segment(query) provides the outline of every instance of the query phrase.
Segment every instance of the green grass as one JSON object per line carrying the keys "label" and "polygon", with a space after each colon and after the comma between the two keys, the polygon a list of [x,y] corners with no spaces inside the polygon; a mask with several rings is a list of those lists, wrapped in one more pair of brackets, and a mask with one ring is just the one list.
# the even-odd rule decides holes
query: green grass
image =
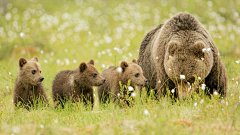
{"label": "green grass", "polygon": [[[222,1],[192,0],[177,1],[171,0],[167,1],[163,0],[159,1],[155,0],[149,1],[140,0],[140,1],[131,0],[117,1],[90,0],[86,1],[78,0],[74,1],[70,0],[32,0],[28,1],[24,0],[7,0],[7,14],[0,17],[0,134],[240,134],[239,103],[240,99],[239,86],[235,83],[240,81],[240,67],[236,62],[239,58],[232,52],[234,51],[233,44],[236,43],[239,47],[240,21],[240,1]],[[99,106],[97,101],[92,111],[86,108],[80,103],[72,105],[63,110],[57,110],[53,108],[51,90],[52,82],[56,74],[61,70],[77,68],[81,62],[94,59],[96,68],[101,72],[108,66],[113,65],[119,65],[119,62],[125,60],[129,62],[134,58],[137,58],[140,44],[146,33],[165,21],[175,14],[181,12],[187,12],[192,14],[204,25],[211,35],[218,48],[228,73],[229,81],[228,96],[224,99],[202,97],[195,94],[195,98],[186,100],[185,102],[171,102],[170,97],[162,98],[159,102],[149,99],[145,103],[145,100],[137,98],[134,106],[126,108],[120,108],[111,103],[105,106]],[[12,98],[14,84],[18,69],[18,61],[20,57],[30,59],[34,56],[38,56],[42,69],[42,74],[45,78],[44,85],[50,103],[50,107],[28,111],[25,109],[14,110]],[[20,37],[20,32],[24,32],[24,36]],[[71,62],[68,66],[66,61]],[[143,113],[147,110],[150,113]],[[73,60],[77,61],[75,64]]]}

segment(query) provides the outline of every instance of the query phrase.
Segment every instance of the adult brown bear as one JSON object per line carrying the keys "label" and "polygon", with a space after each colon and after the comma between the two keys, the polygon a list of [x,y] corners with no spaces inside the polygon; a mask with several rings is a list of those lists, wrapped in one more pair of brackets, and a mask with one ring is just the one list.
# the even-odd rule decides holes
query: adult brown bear
{"label": "adult brown bear", "polygon": [[212,94],[216,91],[222,96],[226,96],[227,84],[227,73],[223,63],[220,58],[219,52],[210,35],[201,23],[194,17],[190,14],[186,13],[179,13],[171,18],[165,23],[160,25],[155,29],[148,33],[142,42],[140,47],[138,59],[138,64],[142,67],[145,77],[149,80],[151,88],[156,90],[158,96],[161,94],[165,95],[167,91],[176,88],[175,96],[179,98],[179,99],[184,98],[188,95],[190,89],[189,88],[196,80],[196,78],[206,85],[207,89],[204,90],[208,95]]}

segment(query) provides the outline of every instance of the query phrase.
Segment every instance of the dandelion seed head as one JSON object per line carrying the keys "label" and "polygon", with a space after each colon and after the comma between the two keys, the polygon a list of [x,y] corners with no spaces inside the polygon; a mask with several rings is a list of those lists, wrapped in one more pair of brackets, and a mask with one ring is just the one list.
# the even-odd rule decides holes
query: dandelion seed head
{"label": "dandelion seed head", "polygon": [[40,128],[44,128],[44,124],[43,126],[41,123]]}
{"label": "dandelion seed head", "polygon": [[77,63],[77,59],[76,61],[74,58],[73,63]]}
{"label": "dandelion seed head", "polygon": [[135,97],[136,95],[135,91],[134,93],[133,91],[131,94],[132,97]]}
{"label": "dandelion seed head", "polygon": [[205,100],[201,99],[200,103],[201,105],[204,101]]}
{"label": "dandelion seed head", "polygon": [[44,59],[44,63],[48,63],[48,60]]}
{"label": "dandelion seed head", "polygon": [[145,115],[149,115],[149,111],[146,109],[145,108],[144,113]]}
{"label": "dandelion seed head", "polygon": [[216,91],[215,90],[213,94],[215,95],[218,95],[218,92]]}
{"label": "dandelion seed head", "polygon": [[180,75],[180,79],[185,79],[185,75]]}
{"label": "dandelion seed head", "polygon": [[22,32],[19,34],[21,38],[22,38],[26,35]]}
{"label": "dandelion seed head", "polygon": [[176,91],[173,89],[172,88],[171,93],[174,93]]}
{"label": "dandelion seed head", "polygon": [[206,50],[208,49],[204,48],[202,50],[203,53],[207,51]]}
{"label": "dandelion seed head", "polygon": [[129,91],[133,91],[135,89],[131,86],[129,86],[128,89]]}
{"label": "dandelion seed head", "polygon": [[14,126],[13,128],[13,132],[18,134],[18,132],[19,134],[21,130],[19,126]]}
{"label": "dandelion seed head", "polygon": [[55,118],[54,123],[56,123],[57,125],[58,121],[57,118],[56,120]]}
{"label": "dandelion seed head", "polygon": [[122,69],[123,68],[119,67],[117,68],[117,72],[122,73]]}

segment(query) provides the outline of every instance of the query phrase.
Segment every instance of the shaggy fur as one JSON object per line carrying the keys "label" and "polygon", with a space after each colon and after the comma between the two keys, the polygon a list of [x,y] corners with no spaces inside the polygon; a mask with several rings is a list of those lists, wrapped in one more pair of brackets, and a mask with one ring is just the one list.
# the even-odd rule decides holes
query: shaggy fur
{"label": "shaggy fur", "polygon": [[[195,18],[191,15],[186,13],[181,13],[174,16],[164,24],[159,25],[156,29],[148,33],[142,42],[140,48],[138,60],[139,65],[142,67],[144,74],[150,82],[151,88],[156,89],[158,94],[166,94],[166,89],[172,90],[170,89],[178,88],[177,92],[175,92],[175,96],[178,96],[178,98],[185,98],[188,92],[188,91],[181,86],[189,87],[186,82],[189,82],[190,84],[194,83],[196,77],[200,77],[209,89],[208,94],[213,94],[214,91],[216,91],[223,96],[226,96],[227,86],[227,73],[223,63],[220,58],[218,50],[212,39],[210,35],[200,22]],[[185,80],[181,80],[179,75],[185,75]]]}
{"label": "shaggy fur", "polygon": [[78,102],[83,100],[85,104],[89,104],[89,103],[93,106],[94,101],[93,92],[93,86],[98,86],[102,85],[105,81],[105,79],[99,75],[99,73],[95,67],[94,66],[94,62],[95,61],[91,60],[87,63],[84,62],[80,64],[78,68],[74,70],[65,70],[56,75],[55,80],[54,78],[52,89],[53,101],[61,104],[61,105],[64,109],[64,102],[68,100],[70,100],[73,102],[77,101]]}
{"label": "shaggy fur", "polygon": [[35,55],[35,57],[28,61],[26,59],[22,58],[19,59],[19,69],[17,77],[15,84],[13,96],[13,101],[15,106],[17,106],[19,101],[20,103],[21,101],[20,105],[23,106],[28,109],[35,104],[34,103],[34,102],[38,103],[39,99],[39,98],[43,99],[47,104],[48,102],[44,88],[42,84],[43,79],[44,79],[42,75],[41,74],[41,67],[39,63],[38,64],[38,59]]}
{"label": "shaggy fur", "polygon": [[[109,97],[115,101],[117,97],[117,96],[120,92],[120,87],[119,83],[120,81],[123,86],[128,84],[128,80],[131,80],[130,86],[134,87],[135,86],[144,86],[147,82],[146,78],[143,76],[143,72],[141,68],[137,63],[136,59],[133,59],[132,62],[128,63],[124,61],[121,62],[120,67],[112,66],[102,72],[104,73],[100,74],[106,79],[106,83],[99,87],[98,88],[98,94],[100,102],[101,102],[105,104]],[[128,93],[125,91],[123,91],[123,95],[125,95]],[[111,92],[111,96],[110,94]]]}

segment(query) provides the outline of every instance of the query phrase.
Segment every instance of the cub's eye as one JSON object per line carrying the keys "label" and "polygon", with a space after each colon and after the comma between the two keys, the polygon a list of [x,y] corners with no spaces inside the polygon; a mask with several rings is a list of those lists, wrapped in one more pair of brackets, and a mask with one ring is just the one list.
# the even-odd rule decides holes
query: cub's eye
{"label": "cub's eye", "polygon": [[139,77],[139,75],[141,74],[137,73],[136,72],[135,77]]}
{"label": "cub's eye", "polygon": [[97,75],[98,74],[93,74],[91,75],[95,78]]}
{"label": "cub's eye", "polygon": [[41,71],[40,72],[41,74]]}
{"label": "cub's eye", "polygon": [[36,72],[36,70],[32,70],[32,74],[35,74]]}

